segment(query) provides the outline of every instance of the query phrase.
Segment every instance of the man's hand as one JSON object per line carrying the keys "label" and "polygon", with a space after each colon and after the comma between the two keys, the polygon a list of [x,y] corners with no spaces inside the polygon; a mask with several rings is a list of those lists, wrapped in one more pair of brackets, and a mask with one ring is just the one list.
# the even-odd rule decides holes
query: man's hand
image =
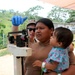
{"label": "man's hand", "polygon": [[24,23],[25,20],[26,22],[27,17],[22,18],[21,16],[13,16],[11,20],[13,25],[15,26],[19,26],[19,25]]}

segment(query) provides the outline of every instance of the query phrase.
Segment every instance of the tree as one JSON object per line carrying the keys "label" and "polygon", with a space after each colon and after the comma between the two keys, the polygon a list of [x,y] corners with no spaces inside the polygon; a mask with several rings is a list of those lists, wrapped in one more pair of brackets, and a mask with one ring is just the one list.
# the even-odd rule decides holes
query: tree
{"label": "tree", "polygon": [[67,13],[67,9],[62,8],[55,6],[53,7],[52,8],[52,9],[49,13],[47,17],[50,18],[55,22],[64,22],[64,18],[66,20],[68,12]]}
{"label": "tree", "polygon": [[38,16],[38,12],[42,9],[44,8],[42,7],[37,5],[37,6],[29,8],[28,10],[23,13],[24,15],[22,16],[27,16],[28,18],[20,27],[21,30],[26,28],[26,26],[28,23],[28,21],[32,19],[37,20],[41,18],[42,17]]}
{"label": "tree", "polygon": [[43,10],[43,7],[36,5],[38,6],[33,7],[29,9],[25,12],[24,12],[27,17],[28,15],[28,19],[36,19],[36,20],[41,17],[38,17],[38,13],[42,8]]}
{"label": "tree", "polygon": [[4,32],[3,34],[4,30],[5,26],[6,27],[4,24],[0,23],[0,45],[3,45],[4,41],[3,42],[4,38],[3,39],[4,36]]}
{"label": "tree", "polygon": [[75,10],[71,10],[67,11],[69,12],[69,17],[66,22],[69,23],[71,22],[75,22]]}

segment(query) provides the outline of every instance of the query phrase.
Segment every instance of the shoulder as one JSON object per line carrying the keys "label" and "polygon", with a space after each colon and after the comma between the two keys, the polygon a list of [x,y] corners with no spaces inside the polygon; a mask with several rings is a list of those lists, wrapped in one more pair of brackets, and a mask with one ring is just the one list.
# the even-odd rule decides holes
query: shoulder
{"label": "shoulder", "polygon": [[35,38],[34,38],[34,42],[40,42]]}
{"label": "shoulder", "polygon": [[74,44],[72,42],[69,46],[70,51],[74,51]]}

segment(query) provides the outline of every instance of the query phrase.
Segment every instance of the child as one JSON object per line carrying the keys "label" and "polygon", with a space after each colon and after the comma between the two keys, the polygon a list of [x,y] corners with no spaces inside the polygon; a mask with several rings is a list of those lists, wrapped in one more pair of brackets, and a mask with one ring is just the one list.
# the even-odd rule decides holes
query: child
{"label": "child", "polygon": [[68,29],[63,27],[59,27],[55,29],[51,38],[50,39],[50,45],[54,46],[53,47],[51,51],[50,51],[47,59],[43,62],[42,62],[38,60],[33,63],[34,68],[36,66],[37,66],[42,68],[43,72],[47,73],[46,72],[54,71],[58,73],[68,69],[69,67],[69,62],[68,49],[69,51],[68,46],[72,43],[73,39],[73,33]]}

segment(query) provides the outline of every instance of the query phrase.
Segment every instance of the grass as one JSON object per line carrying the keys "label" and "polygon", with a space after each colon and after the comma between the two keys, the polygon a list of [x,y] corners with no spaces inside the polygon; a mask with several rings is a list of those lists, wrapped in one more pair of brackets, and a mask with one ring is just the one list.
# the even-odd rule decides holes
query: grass
{"label": "grass", "polygon": [[0,52],[0,57],[8,54],[12,54],[7,50],[7,48],[3,49],[1,49]]}

